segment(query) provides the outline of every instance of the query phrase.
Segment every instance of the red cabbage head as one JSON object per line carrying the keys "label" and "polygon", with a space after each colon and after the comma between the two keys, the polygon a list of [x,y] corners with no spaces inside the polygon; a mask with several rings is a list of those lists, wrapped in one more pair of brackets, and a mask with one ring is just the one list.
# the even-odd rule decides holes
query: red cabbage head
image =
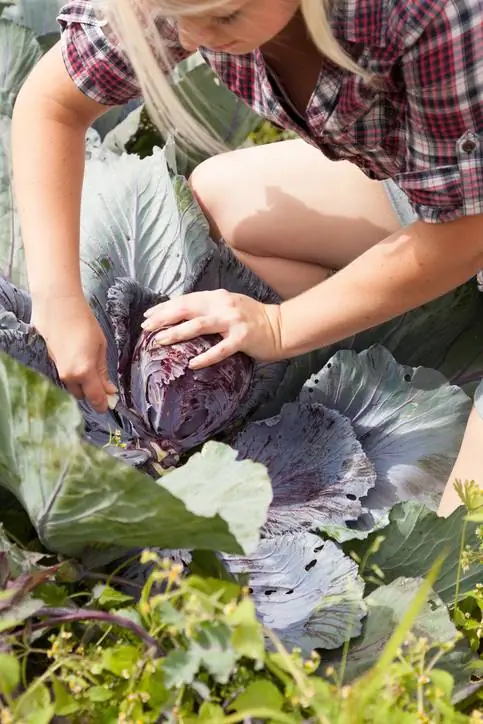
{"label": "red cabbage head", "polygon": [[216,433],[226,429],[237,416],[251,386],[254,370],[254,363],[248,356],[238,353],[215,365],[199,370],[189,369],[189,360],[209,349],[222,338],[217,335],[203,335],[189,341],[162,347],[156,340],[156,332],[142,332],[135,347],[131,365],[130,397],[132,406],[157,437],[168,440],[181,450],[188,450],[204,442]]}

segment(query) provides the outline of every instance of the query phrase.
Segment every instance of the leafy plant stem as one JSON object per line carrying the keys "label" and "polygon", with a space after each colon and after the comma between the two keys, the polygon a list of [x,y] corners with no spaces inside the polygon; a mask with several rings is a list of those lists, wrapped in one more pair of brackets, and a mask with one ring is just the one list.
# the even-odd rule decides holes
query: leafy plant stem
{"label": "leafy plant stem", "polygon": [[455,609],[457,609],[458,605],[462,571],[463,553],[465,545],[468,522],[467,518],[465,518],[462,529],[460,541],[460,549],[458,561],[458,565],[456,578],[455,589],[455,595],[454,599]]}
{"label": "leafy plant stem", "polygon": [[118,626],[129,630],[136,635],[150,648],[154,649],[157,656],[161,656],[165,655],[158,642],[151,636],[140,626],[129,619],[102,611],[93,611],[85,609],[80,609],[73,612],[69,609],[57,608],[44,608],[37,612],[37,616],[49,616],[51,617],[32,626],[32,630],[39,630],[58,626],[67,623],[79,621],[96,621]]}
{"label": "leafy plant stem", "polygon": [[85,571],[82,577],[87,580],[100,581],[106,582],[107,584],[116,583],[122,586],[127,586],[141,590],[143,586],[127,579],[114,575],[98,573],[98,572]]}
{"label": "leafy plant stem", "polygon": [[361,701],[362,709],[366,706],[368,701],[374,696],[381,683],[387,670],[396,657],[398,651],[403,644],[411,628],[427,598],[437,577],[447,553],[443,552],[436,560],[408,609],[405,613],[400,623],[387,643],[379,658],[377,663],[371,673],[368,677],[364,691],[361,696]]}

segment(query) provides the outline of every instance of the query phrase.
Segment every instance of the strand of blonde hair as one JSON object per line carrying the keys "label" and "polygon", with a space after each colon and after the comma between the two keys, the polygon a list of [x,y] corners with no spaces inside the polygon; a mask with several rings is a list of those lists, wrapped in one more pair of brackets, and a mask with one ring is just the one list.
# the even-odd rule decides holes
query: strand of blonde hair
{"label": "strand of blonde hair", "polygon": [[[198,148],[214,154],[228,150],[225,143],[195,118],[196,110],[186,97],[184,105],[173,89],[170,80],[170,72],[173,67],[168,42],[161,37],[153,16],[142,5],[143,0],[98,0],[108,22],[133,68],[151,118],[164,135],[174,134],[191,148]],[[332,0],[301,0],[301,9],[306,24],[314,43],[323,55],[342,68],[366,78],[366,74],[338,43],[332,31],[329,20]],[[227,0],[197,0],[196,5],[188,0],[164,0],[163,7],[166,17],[180,15],[199,14],[201,10],[209,11],[223,6]],[[198,100],[201,106],[208,103],[198,94]]]}

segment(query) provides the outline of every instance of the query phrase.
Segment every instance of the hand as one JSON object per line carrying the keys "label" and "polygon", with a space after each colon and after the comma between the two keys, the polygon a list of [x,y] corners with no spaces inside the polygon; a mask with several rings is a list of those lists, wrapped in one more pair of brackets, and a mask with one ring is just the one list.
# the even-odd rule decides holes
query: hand
{"label": "hand", "polygon": [[87,399],[98,412],[107,411],[107,395],[115,393],[116,389],[108,377],[107,366],[107,344],[100,326],[83,296],[72,297],[53,297],[46,300],[34,301],[32,324],[45,339],[51,356],[55,363],[61,380],[71,394],[80,400]]}
{"label": "hand", "polygon": [[191,339],[202,334],[219,334],[224,338],[209,350],[191,360],[190,368],[199,369],[220,362],[240,350],[260,361],[273,361],[284,358],[281,341],[279,306],[262,304],[245,295],[231,293],[225,290],[218,290],[193,293],[178,297],[153,307],[145,313],[146,320],[142,325],[143,329],[152,331],[162,328],[175,326],[159,333],[156,337],[160,344],[167,345]]}

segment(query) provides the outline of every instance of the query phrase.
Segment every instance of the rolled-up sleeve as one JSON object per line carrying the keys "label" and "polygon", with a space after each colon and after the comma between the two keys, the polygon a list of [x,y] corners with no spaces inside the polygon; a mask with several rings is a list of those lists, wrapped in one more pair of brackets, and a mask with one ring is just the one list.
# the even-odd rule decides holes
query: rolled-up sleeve
{"label": "rolled-up sleeve", "polygon": [[[62,7],[57,18],[61,28],[61,47],[66,69],[76,86],[86,95],[96,101],[105,105],[121,105],[133,99],[141,96],[141,89],[132,66],[106,22],[94,8],[91,0],[73,0]],[[179,45],[176,29],[165,19],[156,24],[156,29],[169,48],[169,54],[173,63],[178,62],[189,54]]]}
{"label": "rolled-up sleeve", "polygon": [[432,223],[454,220],[461,217],[483,213],[483,12],[481,0],[448,0],[422,29],[418,24],[416,12],[408,14],[404,35],[404,47],[401,59],[402,74],[407,100],[405,124],[406,160],[403,171],[393,179],[407,195],[414,210],[420,219]]}

